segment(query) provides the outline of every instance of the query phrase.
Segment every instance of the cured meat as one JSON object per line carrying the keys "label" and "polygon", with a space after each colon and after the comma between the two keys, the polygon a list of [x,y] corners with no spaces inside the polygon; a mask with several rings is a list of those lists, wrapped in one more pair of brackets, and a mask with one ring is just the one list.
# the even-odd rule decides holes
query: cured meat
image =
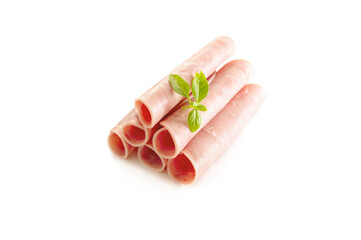
{"label": "cured meat", "polygon": [[154,170],[159,172],[163,171],[166,167],[167,163],[168,160],[164,158],[157,154],[151,142],[148,142],[147,144],[139,148],[138,149],[138,158],[149,167]]}
{"label": "cured meat", "polygon": [[134,109],[122,120],[124,120],[122,126],[120,126],[121,130],[122,137],[130,144],[136,147],[139,147],[145,145],[153,135],[160,127],[160,126],[161,125],[157,124],[152,128],[147,128],[142,125],[137,115],[135,110]]}
{"label": "cured meat", "polygon": [[200,112],[202,119],[202,124],[198,130],[192,133],[189,129],[187,121],[187,117],[191,109],[179,109],[172,114],[160,123],[163,127],[154,134],[153,141],[154,147],[159,154],[166,158],[175,158],[179,153],[197,133],[204,126],[221,110],[247,82],[253,74],[253,67],[249,62],[242,60],[235,60],[228,63],[219,70],[209,87],[209,91],[207,96],[201,103],[206,106],[208,110],[204,112]]}
{"label": "cured meat", "polygon": [[232,143],[242,130],[258,111],[264,101],[266,96],[266,92],[261,86],[254,84],[248,84],[239,91],[226,106],[223,110],[216,115],[189,143],[177,157],[168,161],[168,167],[167,165],[168,174],[177,181],[183,184],[191,184],[210,167],[213,163]]}
{"label": "cured meat", "polygon": [[125,141],[121,135],[121,129],[122,121],[121,121],[111,130],[108,139],[108,145],[112,152],[118,157],[126,159],[134,149],[135,147],[129,144]]}
{"label": "cured meat", "polygon": [[[142,125],[136,113],[135,109],[133,109],[112,129],[108,139],[108,144],[113,153],[122,158],[127,158],[130,153],[134,150],[134,147],[139,147],[143,146],[147,143],[149,150],[142,150],[142,152],[148,151],[148,156],[150,152],[154,150],[152,145],[150,141],[155,132],[160,128],[160,124],[158,123],[152,128],[147,128]],[[209,82],[211,82],[216,74],[214,71],[208,79]],[[167,114],[170,114],[177,110],[181,103],[175,107]],[[163,168],[160,171],[164,170],[166,163],[166,161]],[[162,161],[165,161],[164,158],[162,158]],[[187,102],[186,98],[184,102]]]}
{"label": "cured meat", "polygon": [[[179,75],[190,84],[196,72],[202,71],[207,78],[228,58],[235,52],[235,44],[229,37],[219,37],[209,43],[195,54],[188,59],[170,73]],[[169,74],[155,85],[135,101],[135,106],[141,123],[146,127],[151,128],[158,122],[173,108],[183,99],[183,97],[174,92],[169,82]]]}
{"label": "cured meat", "polygon": [[119,136],[129,144],[135,147],[137,147],[145,145],[153,135],[160,127],[159,123],[151,129],[143,127],[143,126],[140,122],[136,113],[135,109],[133,109],[119,122],[115,128],[117,128],[118,134]]}

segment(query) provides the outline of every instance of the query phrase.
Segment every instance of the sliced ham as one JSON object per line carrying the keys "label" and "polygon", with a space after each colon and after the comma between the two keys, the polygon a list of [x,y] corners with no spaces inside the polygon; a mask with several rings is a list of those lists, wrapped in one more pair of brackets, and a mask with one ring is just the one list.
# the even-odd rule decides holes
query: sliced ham
{"label": "sliced ham", "polygon": [[217,73],[214,79],[210,85],[208,95],[201,103],[206,106],[208,110],[204,112],[200,112],[202,119],[202,124],[198,130],[192,133],[189,129],[187,121],[187,117],[191,109],[179,109],[172,114],[160,123],[163,127],[154,134],[153,141],[154,147],[159,154],[166,158],[175,158],[179,153],[197,133],[204,126],[223,108],[248,81],[253,74],[253,67],[249,62],[242,60],[234,60],[223,66]]}
{"label": "sliced ham", "polygon": [[136,147],[139,147],[145,145],[153,135],[160,127],[160,126],[161,125],[157,124],[152,128],[147,128],[142,125],[136,113],[135,109],[134,109],[126,115],[123,119],[123,123],[121,127],[120,125],[121,130],[122,128],[121,133],[124,139],[130,144]]}
{"label": "sliced ham", "polygon": [[[202,71],[207,78],[228,58],[235,52],[235,44],[229,37],[219,37],[209,43],[195,54],[188,59],[171,72],[170,74],[179,74],[183,79],[190,84],[196,72]],[[149,90],[137,99],[135,102],[136,109],[141,123],[146,127],[151,128],[158,122],[173,108],[184,98],[173,91],[169,82],[169,75],[167,75]]]}
{"label": "sliced ham", "polygon": [[147,144],[139,148],[138,149],[138,158],[147,166],[154,170],[159,172],[163,171],[166,167],[167,163],[168,160],[157,154],[151,142],[148,142]]}
{"label": "sliced ham", "polygon": [[[112,151],[118,156],[125,158],[133,151],[134,147],[139,147],[143,146],[147,143],[149,148],[153,149],[153,145],[149,141],[153,136],[156,131],[160,128],[160,124],[158,123],[152,128],[148,128],[143,126],[140,121],[136,113],[135,109],[133,109],[112,129],[108,139],[108,144]],[[209,82],[212,82],[216,74],[214,71],[208,79]],[[182,102],[173,109],[167,114],[170,114],[177,110],[182,103]],[[185,98],[184,103],[188,102]]]}
{"label": "sliced ham", "polygon": [[217,158],[229,147],[242,130],[257,112],[260,108],[266,96],[265,90],[261,86],[254,84],[248,84],[239,91],[226,106],[223,110],[216,115],[189,143],[177,157],[168,161],[168,174],[177,181],[184,184],[191,184],[212,165]]}
{"label": "sliced ham", "polygon": [[122,136],[121,132],[122,121],[120,121],[110,132],[108,139],[108,145],[112,152],[118,157],[126,159],[135,148],[135,147],[127,143]]}
{"label": "sliced ham", "polygon": [[116,128],[118,132],[118,135],[129,144],[135,147],[137,147],[145,145],[153,135],[160,127],[160,125],[158,124],[152,128],[145,128],[140,122],[136,113],[135,109],[133,109],[112,129]]}

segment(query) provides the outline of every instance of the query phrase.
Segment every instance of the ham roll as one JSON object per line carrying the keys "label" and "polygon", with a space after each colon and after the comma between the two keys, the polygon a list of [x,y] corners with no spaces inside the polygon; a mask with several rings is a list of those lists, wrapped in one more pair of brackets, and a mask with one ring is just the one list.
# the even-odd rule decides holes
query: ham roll
{"label": "ham roll", "polygon": [[138,149],[138,158],[147,166],[154,170],[159,172],[163,171],[166,167],[167,163],[168,160],[164,158],[157,154],[151,142],[150,142],[145,145],[139,148]]}
{"label": "ham roll", "polygon": [[[177,74],[189,83],[191,83],[196,72],[202,71],[207,78],[228,58],[235,52],[235,44],[229,37],[219,37],[212,41],[172,71],[170,74]],[[181,101],[183,100],[183,97],[174,92],[169,82],[169,75],[167,75],[149,90],[137,99],[136,99],[135,104],[136,110],[140,120],[143,125],[148,128],[152,128],[158,122],[173,108]]]}
{"label": "ham roll", "polygon": [[119,129],[119,136],[129,144],[135,147],[137,147],[145,145],[153,135],[160,127],[159,123],[152,128],[145,128],[140,122],[136,113],[135,109],[132,109],[117,125],[117,129]]}
{"label": "ham roll", "polygon": [[242,60],[234,60],[223,66],[217,73],[214,79],[210,85],[208,95],[201,103],[206,106],[208,110],[204,112],[200,112],[202,119],[202,124],[198,130],[192,133],[189,129],[187,121],[187,116],[192,109],[179,109],[172,114],[160,123],[163,127],[154,134],[153,140],[153,144],[156,151],[165,158],[175,158],[179,153],[200,130],[219,112],[223,109],[223,108],[247,82],[253,74],[253,67],[249,62]]}
{"label": "ham roll", "polygon": [[220,113],[218,113],[189,143],[181,153],[175,158],[168,161],[168,174],[174,179],[180,183],[185,184],[191,184],[212,165],[217,158],[228,148],[247,124],[259,110],[266,97],[266,92],[261,86],[254,84],[248,84],[239,91]]}
{"label": "ham roll", "polygon": [[108,145],[112,152],[118,157],[126,159],[134,149],[135,147],[127,143],[123,138],[121,134],[121,127],[119,127],[123,124],[121,122],[115,126],[110,132],[108,139]]}
{"label": "ham roll", "polygon": [[139,147],[145,145],[154,134],[160,127],[160,126],[161,125],[157,124],[152,128],[147,128],[142,125],[137,115],[135,110],[134,109],[125,117],[123,126],[121,127],[122,131],[121,132],[124,139],[130,144],[136,147]]}

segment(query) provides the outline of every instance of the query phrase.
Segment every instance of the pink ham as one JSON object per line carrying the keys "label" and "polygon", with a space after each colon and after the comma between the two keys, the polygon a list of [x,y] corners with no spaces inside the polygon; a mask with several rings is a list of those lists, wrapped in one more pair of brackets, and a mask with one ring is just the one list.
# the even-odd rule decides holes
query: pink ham
{"label": "pink ham", "polygon": [[215,160],[229,147],[240,132],[259,110],[266,96],[265,90],[260,85],[250,84],[244,87],[226,106],[223,110],[216,115],[207,125],[200,131],[177,157],[168,161],[168,174],[177,181],[184,184],[191,184],[212,165]]}
{"label": "pink ham", "polygon": [[161,125],[157,124],[152,128],[147,128],[142,125],[136,113],[135,109],[134,108],[131,112],[126,115],[123,119],[123,123],[121,127],[121,133],[124,139],[130,144],[136,147],[144,146],[153,135],[160,127],[160,126]]}
{"label": "pink ham", "polygon": [[189,129],[187,121],[187,117],[191,109],[179,109],[167,118],[161,122],[162,128],[155,133],[153,139],[153,143],[154,147],[159,154],[166,158],[175,158],[179,153],[197,133],[204,126],[221,110],[247,82],[253,74],[253,67],[249,62],[242,60],[235,60],[228,63],[218,71],[214,79],[210,85],[208,95],[201,103],[206,106],[208,110],[204,112],[200,112],[202,119],[202,125],[197,131],[192,133]]}
{"label": "pink ham", "polygon": [[151,129],[143,127],[143,126],[140,122],[136,113],[135,109],[133,109],[117,124],[116,128],[118,129],[119,133],[118,135],[129,144],[133,146],[137,147],[145,145],[148,141],[153,135],[160,127],[159,123]]}
{"label": "pink ham", "polygon": [[151,142],[151,141],[145,145],[139,148],[138,151],[138,158],[146,165],[152,169],[159,172],[163,171],[166,167],[167,163],[168,160],[164,158],[157,154]]}
{"label": "pink ham", "polygon": [[[136,113],[135,109],[133,109],[112,129],[108,139],[108,144],[112,151],[118,156],[125,158],[133,151],[134,147],[139,147],[143,146],[148,142],[149,153],[153,147],[148,141],[150,140],[156,131],[160,128],[160,124],[158,123],[152,128],[147,128],[142,125]],[[208,79],[209,82],[212,82],[216,73],[214,71]],[[173,109],[168,113],[170,114],[177,110],[179,106],[178,105]],[[164,162],[163,171],[166,163],[163,157],[161,160]],[[143,161],[146,161],[145,156]],[[145,152],[146,150],[142,150]]]}
{"label": "pink ham", "polygon": [[[184,62],[170,73],[179,75],[190,84],[196,72],[202,71],[207,78],[228,58],[235,52],[235,44],[229,37],[219,37],[209,43],[203,48]],[[169,82],[169,75],[167,75],[153,87],[137,99],[135,102],[136,109],[140,120],[145,127],[151,128],[158,122],[173,108],[181,101],[183,100],[183,97],[177,94],[173,91]]]}
{"label": "pink ham", "polygon": [[109,147],[114,154],[119,157],[126,159],[134,149],[135,147],[127,143],[123,138],[121,134],[121,127],[123,124],[121,120],[110,132],[108,139],[108,143]]}

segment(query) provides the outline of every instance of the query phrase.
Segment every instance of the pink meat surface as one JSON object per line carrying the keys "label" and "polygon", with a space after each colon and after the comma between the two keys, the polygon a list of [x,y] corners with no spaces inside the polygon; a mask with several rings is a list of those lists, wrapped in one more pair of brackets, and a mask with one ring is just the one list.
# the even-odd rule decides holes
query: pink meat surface
{"label": "pink meat surface", "polygon": [[124,124],[122,127],[122,135],[127,142],[132,145],[137,147],[144,146],[154,134],[160,127],[160,124],[156,124],[153,128],[148,128],[143,126],[139,120],[139,119],[134,108],[129,114],[124,117]]}
{"label": "pink meat surface", "polygon": [[155,133],[153,139],[153,143],[154,147],[159,154],[166,158],[175,158],[179,153],[198,132],[219,112],[224,108],[224,107],[247,82],[253,74],[253,67],[249,62],[242,60],[235,60],[228,63],[219,70],[209,87],[209,91],[207,96],[201,103],[206,106],[208,110],[204,112],[200,112],[202,119],[202,124],[198,130],[192,133],[189,129],[187,121],[187,117],[191,109],[179,109],[161,122],[162,128]]}
{"label": "pink meat surface", "polygon": [[160,127],[159,123],[152,128],[145,128],[141,123],[136,113],[135,109],[132,109],[117,125],[118,130],[119,128],[119,135],[129,144],[133,146],[138,147],[145,145],[153,135]]}
{"label": "pink meat surface", "polygon": [[118,157],[126,159],[135,148],[135,147],[127,143],[122,136],[121,132],[122,130],[123,123],[121,120],[110,132],[108,139],[108,145],[112,152]]}
{"label": "pink meat surface", "polygon": [[218,113],[189,143],[177,157],[168,161],[168,174],[177,181],[183,184],[191,184],[212,165],[217,158],[233,143],[235,139],[247,124],[259,110],[266,97],[266,92],[261,86],[254,84],[248,84],[241,89],[232,99],[221,112]]}
{"label": "pink meat surface", "polygon": [[[133,109],[112,129],[108,139],[108,144],[113,153],[122,158],[127,158],[130,153],[134,150],[134,147],[140,147],[144,146],[143,150],[138,149],[138,155],[142,157],[143,162],[147,162],[150,163],[150,158],[152,154],[152,151],[155,151],[151,140],[155,132],[160,128],[160,124],[158,123],[152,128],[148,128],[143,126],[140,121],[136,113],[135,109]],[[155,160],[154,161],[152,168],[157,171],[163,171],[165,168],[167,159],[160,157],[160,161],[162,161],[161,167],[155,167]],[[209,82],[212,82],[216,73],[214,71],[208,79]],[[170,114],[177,110],[180,105],[178,105],[173,109],[171,110]],[[152,159],[156,159],[156,155],[159,155],[154,152]],[[139,155],[139,153],[140,152],[143,154]],[[144,155],[147,154],[148,158]],[[184,102],[187,102],[186,98]],[[148,145],[145,147],[146,143]]]}
{"label": "pink meat surface", "polygon": [[[190,84],[196,72],[202,71],[207,78],[228,58],[235,52],[235,44],[229,37],[219,37],[209,43],[199,51],[172,71],[171,74],[179,74],[183,79]],[[183,99],[183,97],[174,92],[169,82],[169,75],[167,75],[149,90],[137,99],[135,102],[136,109],[140,120],[144,126],[151,128],[158,122]]]}
{"label": "pink meat surface", "polygon": [[145,145],[139,148],[138,151],[138,158],[147,166],[154,170],[159,172],[163,171],[166,167],[167,163],[168,160],[160,156],[155,150],[151,142],[151,141]]}

